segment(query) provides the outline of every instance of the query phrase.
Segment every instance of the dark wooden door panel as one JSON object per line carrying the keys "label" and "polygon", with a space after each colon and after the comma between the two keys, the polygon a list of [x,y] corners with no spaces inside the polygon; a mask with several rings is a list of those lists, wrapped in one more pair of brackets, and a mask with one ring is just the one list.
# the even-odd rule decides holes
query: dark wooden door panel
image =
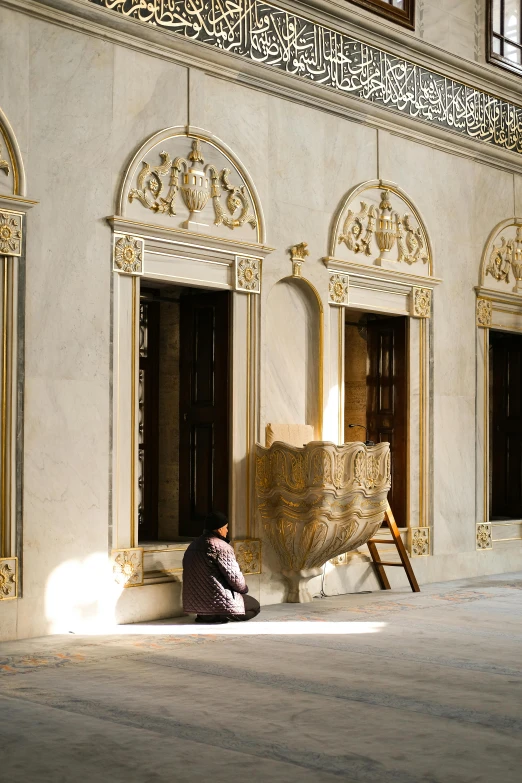
{"label": "dark wooden door panel", "polygon": [[143,289],[140,304],[140,345],[139,368],[139,423],[138,538],[140,542],[158,540],[158,435],[159,381],[159,349],[160,303],[154,299],[156,292]]}
{"label": "dark wooden door panel", "polygon": [[491,331],[490,336],[490,358],[492,378],[491,419],[490,425],[491,436],[491,470],[492,474],[491,518],[522,518],[522,337],[514,334]]}
{"label": "dark wooden door panel", "polygon": [[407,409],[406,356],[406,318],[396,317],[368,321],[367,423],[370,439],[379,442],[390,442],[392,482],[389,500],[393,513],[399,526],[406,526],[407,462],[407,424],[406,413]]}
{"label": "dark wooden door panel", "polygon": [[200,535],[205,515],[214,509],[228,514],[229,442],[229,294],[224,292],[186,293],[181,298],[180,323],[180,499],[180,535],[190,537]]}

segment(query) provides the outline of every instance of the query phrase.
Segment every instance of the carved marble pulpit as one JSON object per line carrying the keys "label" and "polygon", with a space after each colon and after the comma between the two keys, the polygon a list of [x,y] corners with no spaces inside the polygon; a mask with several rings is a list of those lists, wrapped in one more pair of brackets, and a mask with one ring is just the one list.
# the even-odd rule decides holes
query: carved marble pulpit
{"label": "carved marble pulpit", "polygon": [[296,447],[276,440],[269,448],[256,444],[256,493],[257,507],[266,536],[277,553],[285,576],[289,583],[288,602],[310,602],[312,598],[307,584],[309,579],[320,574],[322,566],[332,558],[361,546],[376,533],[383,521],[391,482],[390,465],[390,447],[387,442],[368,447],[359,441],[338,446],[330,442],[312,441],[302,447]]}

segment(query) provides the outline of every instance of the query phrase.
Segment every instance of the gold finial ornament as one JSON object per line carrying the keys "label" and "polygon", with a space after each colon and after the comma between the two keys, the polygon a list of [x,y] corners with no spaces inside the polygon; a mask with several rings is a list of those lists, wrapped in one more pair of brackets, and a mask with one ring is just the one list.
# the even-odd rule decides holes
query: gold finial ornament
{"label": "gold finial ornament", "polygon": [[307,242],[302,242],[290,248],[289,251],[291,258],[293,267],[292,274],[295,277],[301,277],[301,266],[305,259],[309,254]]}
{"label": "gold finial ornament", "polygon": [[381,192],[381,201],[379,207],[379,212],[377,222],[377,229],[375,232],[376,241],[380,251],[380,254],[376,262],[379,266],[386,259],[386,255],[393,248],[397,234],[397,215],[392,212],[392,208],[390,200],[390,193],[388,189]]}

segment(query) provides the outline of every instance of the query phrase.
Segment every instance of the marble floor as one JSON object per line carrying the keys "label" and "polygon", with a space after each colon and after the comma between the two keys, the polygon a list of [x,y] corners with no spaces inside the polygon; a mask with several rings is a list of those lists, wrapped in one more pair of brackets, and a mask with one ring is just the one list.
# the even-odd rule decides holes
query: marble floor
{"label": "marble floor", "polygon": [[190,618],[123,627],[105,636],[60,636],[0,644],[0,780],[4,783],[106,783],[159,783],[165,781],[257,782],[436,783],[519,783],[522,779],[522,577],[520,573],[426,586],[420,594],[398,591],[317,599],[313,604],[268,606],[254,622],[209,629],[194,625]]}

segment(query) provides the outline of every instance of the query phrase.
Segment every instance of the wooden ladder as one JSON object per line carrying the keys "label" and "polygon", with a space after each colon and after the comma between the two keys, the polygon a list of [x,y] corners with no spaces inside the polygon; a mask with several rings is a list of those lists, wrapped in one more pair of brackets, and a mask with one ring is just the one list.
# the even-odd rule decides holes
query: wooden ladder
{"label": "wooden ladder", "polygon": [[[421,592],[407,553],[401,538],[399,531],[389,504],[385,512],[384,519],[391,533],[392,540],[384,538],[371,538],[367,543],[378,578],[383,590],[390,590],[391,587],[385,572],[384,566],[404,568],[410,585],[413,592]],[[382,561],[377,548],[377,544],[389,544],[394,543],[399,555],[401,562],[386,561]]]}

